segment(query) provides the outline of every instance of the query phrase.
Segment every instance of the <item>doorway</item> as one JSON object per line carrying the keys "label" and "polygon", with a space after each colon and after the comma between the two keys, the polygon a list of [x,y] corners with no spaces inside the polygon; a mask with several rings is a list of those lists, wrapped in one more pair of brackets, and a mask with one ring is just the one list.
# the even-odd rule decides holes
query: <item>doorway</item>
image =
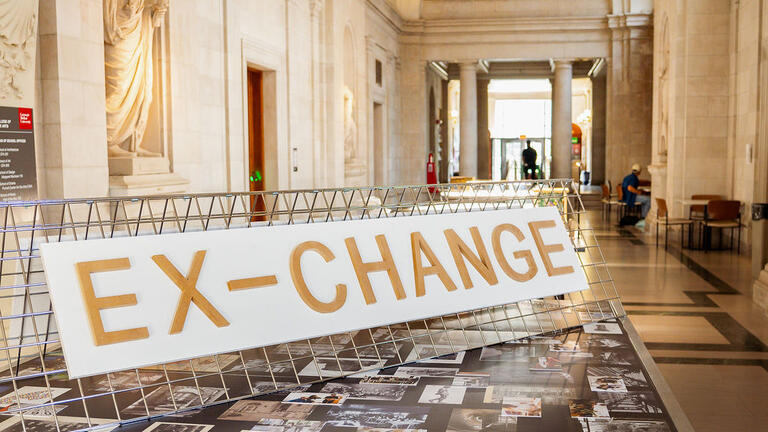
{"label": "doorway", "polygon": [[[249,192],[260,192],[265,190],[265,173],[264,136],[264,83],[262,71],[252,69],[248,69],[247,73],[248,119],[249,152],[248,159],[249,163],[248,172]],[[252,212],[264,212],[266,207],[263,195],[259,194],[252,194],[250,203]],[[252,216],[252,221],[261,221],[266,220],[266,214]]]}
{"label": "doorway", "polygon": [[381,186],[386,184],[386,178],[387,160],[384,145],[384,109],[383,104],[374,102],[373,105],[373,110],[374,158],[374,185]]}

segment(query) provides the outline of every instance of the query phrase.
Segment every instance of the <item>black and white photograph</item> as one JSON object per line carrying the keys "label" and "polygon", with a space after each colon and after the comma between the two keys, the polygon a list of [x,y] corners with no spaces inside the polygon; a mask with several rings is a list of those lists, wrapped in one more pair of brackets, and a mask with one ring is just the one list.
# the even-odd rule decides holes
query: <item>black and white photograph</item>
{"label": "black and white photograph", "polygon": [[459,372],[459,368],[443,368],[400,366],[394,374],[395,376],[412,377],[453,377]]}
{"label": "black and white photograph", "polygon": [[263,418],[294,420],[304,420],[313,411],[314,405],[290,404],[285,404],[278,401],[267,401],[247,399],[236,402],[217,418],[221,420],[239,421],[256,422]]}
{"label": "black and white photograph", "polygon": [[213,425],[180,423],[166,422],[155,422],[145,429],[143,432],[207,432],[213,428]]}
{"label": "black and white photograph", "polygon": [[109,432],[117,429],[117,425],[107,425],[115,422],[117,419],[111,419],[91,418],[89,426],[88,418],[57,415],[56,419],[49,419],[25,418],[23,424],[19,416],[10,417],[0,422],[0,431],[5,432],[74,432],[95,426],[100,426],[98,432]]}
{"label": "black and white photograph", "polygon": [[391,406],[363,404],[352,404],[348,403],[340,406],[330,408],[325,415],[326,425],[341,427],[401,429],[426,429],[426,424],[429,408],[425,407]]}
{"label": "black and white photograph", "polygon": [[633,352],[629,350],[617,349],[593,349],[591,351],[595,360],[589,363],[595,363],[603,365],[610,365],[627,366],[635,363]]}
{"label": "black and white photograph", "polygon": [[[259,381],[255,382],[252,382],[253,388],[253,392],[256,394],[268,394],[272,393],[279,394],[285,394],[296,391],[303,392],[308,390],[311,386],[310,384],[298,384],[294,382],[285,382],[279,381],[275,382],[269,381]],[[277,390],[275,385],[277,385]]]}
{"label": "black and white photograph", "polygon": [[386,362],[386,360],[372,359],[342,358],[338,359],[334,357],[320,357],[311,361],[299,372],[299,376],[308,376],[335,377],[339,376],[343,373],[348,374],[365,369],[374,369],[381,368]]}
{"label": "black and white photograph", "polygon": [[422,345],[416,345],[406,359],[407,362],[416,361],[418,360],[418,363],[449,364],[461,364],[464,358],[465,352],[461,351],[453,353],[445,353],[454,350],[450,345],[444,346]]}
{"label": "black and white photograph", "polygon": [[618,323],[598,322],[595,323],[588,323],[583,325],[583,329],[585,333],[590,334],[622,334],[622,331]]}
{"label": "black and white photograph", "polygon": [[417,385],[419,382],[419,377],[413,376],[405,376],[383,375],[377,375],[375,376],[368,376],[361,379],[360,382],[362,384],[385,385],[394,384],[398,385],[413,386]]}
{"label": "black and white photograph", "polygon": [[10,410],[39,405],[47,403],[70,391],[70,388],[54,387],[24,386],[17,389],[0,397],[0,413]]}
{"label": "black and white photograph", "polygon": [[490,386],[490,374],[486,373],[464,372],[459,372],[454,376],[452,385],[473,388],[484,388]]}
{"label": "black and white photograph", "polygon": [[644,388],[648,387],[648,383],[644,375],[641,370],[610,366],[591,366],[587,368],[587,376],[614,376],[622,378],[624,384],[628,387],[639,387]]}
{"label": "black and white photograph", "polygon": [[517,424],[515,418],[503,417],[499,409],[489,409],[456,408],[452,409],[446,432],[515,432]]}
{"label": "black and white photograph", "polygon": [[146,395],[144,399],[139,399],[121,411],[122,414],[132,416],[146,416],[149,409],[149,416],[155,415],[174,412],[174,411],[190,407],[198,406],[207,404],[216,400],[225,393],[224,389],[212,387],[176,386],[173,387],[173,399],[171,399],[171,393],[167,385],[158,387]]}
{"label": "black and white photograph", "polygon": [[501,416],[506,417],[541,417],[542,413],[542,400],[538,397],[504,397],[502,404]]}
{"label": "black and white photograph", "polygon": [[426,385],[419,399],[419,403],[438,404],[462,404],[466,390],[466,387],[456,386]]}
{"label": "black and white photograph", "polygon": [[592,348],[614,349],[621,348],[630,348],[629,342],[626,338],[610,335],[594,334],[587,340],[587,344]]}
{"label": "black and white photograph", "polygon": [[92,388],[97,391],[124,390],[136,388],[152,384],[163,380],[165,377],[164,373],[144,370],[138,370],[138,377],[136,371],[127,371],[110,373],[108,375],[100,375],[96,381],[91,384]]}
{"label": "black and white photograph", "polygon": [[625,393],[627,392],[627,388],[622,378],[614,376],[588,376],[589,385],[591,390],[595,392],[612,392]]}
{"label": "black and white photograph", "polygon": [[634,392],[626,393],[604,392],[597,392],[597,396],[599,400],[607,405],[610,413],[614,417],[619,417],[623,415],[634,414],[661,414],[663,411],[659,402],[652,392]]}
{"label": "black and white photograph", "polygon": [[653,420],[625,419],[578,419],[583,431],[596,432],[670,432],[671,430],[666,422]]}
{"label": "black and white photograph", "polygon": [[330,382],[322,387],[321,391],[328,393],[338,393],[347,395],[348,399],[378,400],[393,401],[397,401],[401,400],[409,386],[398,385],[374,384],[365,384],[357,383],[353,384]]}
{"label": "black and white photograph", "polygon": [[324,422],[320,421],[302,420],[267,419],[261,419],[257,424],[251,427],[250,431],[281,432],[318,432],[323,428]]}

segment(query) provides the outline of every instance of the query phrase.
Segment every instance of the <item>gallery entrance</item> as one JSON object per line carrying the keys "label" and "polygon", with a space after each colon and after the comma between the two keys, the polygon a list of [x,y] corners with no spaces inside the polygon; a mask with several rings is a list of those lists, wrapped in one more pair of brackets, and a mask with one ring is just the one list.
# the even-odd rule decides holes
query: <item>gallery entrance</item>
{"label": "gallery entrance", "polygon": [[[264,148],[264,87],[262,70],[249,69],[247,75],[248,123],[249,144],[248,159],[248,176],[249,190],[253,192],[265,191]],[[259,195],[252,195],[250,204],[253,211],[264,211],[266,207],[263,196]],[[265,216],[253,216],[253,221],[266,220]]]}

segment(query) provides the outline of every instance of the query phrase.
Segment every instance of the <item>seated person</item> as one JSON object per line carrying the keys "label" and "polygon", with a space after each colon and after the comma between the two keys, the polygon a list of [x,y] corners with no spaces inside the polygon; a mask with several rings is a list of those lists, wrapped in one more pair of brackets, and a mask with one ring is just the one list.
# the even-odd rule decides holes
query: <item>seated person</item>
{"label": "seated person", "polygon": [[641,215],[644,220],[650,208],[650,196],[646,195],[639,189],[640,181],[638,177],[642,170],[641,166],[636,163],[632,165],[632,172],[624,178],[622,182],[623,200],[628,206],[634,206],[636,202],[641,203]]}

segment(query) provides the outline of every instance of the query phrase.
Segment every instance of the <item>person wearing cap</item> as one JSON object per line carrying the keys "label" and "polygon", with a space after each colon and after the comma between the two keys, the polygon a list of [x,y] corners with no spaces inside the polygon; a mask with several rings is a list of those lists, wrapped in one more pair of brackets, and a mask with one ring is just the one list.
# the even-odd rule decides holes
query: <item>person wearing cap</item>
{"label": "person wearing cap", "polygon": [[642,170],[640,164],[636,163],[632,165],[632,172],[623,179],[622,183],[623,199],[627,206],[634,206],[636,202],[642,203],[641,211],[641,215],[644,220],[650,208],[650,197],[638,189],[640,183],[638,177]]}

